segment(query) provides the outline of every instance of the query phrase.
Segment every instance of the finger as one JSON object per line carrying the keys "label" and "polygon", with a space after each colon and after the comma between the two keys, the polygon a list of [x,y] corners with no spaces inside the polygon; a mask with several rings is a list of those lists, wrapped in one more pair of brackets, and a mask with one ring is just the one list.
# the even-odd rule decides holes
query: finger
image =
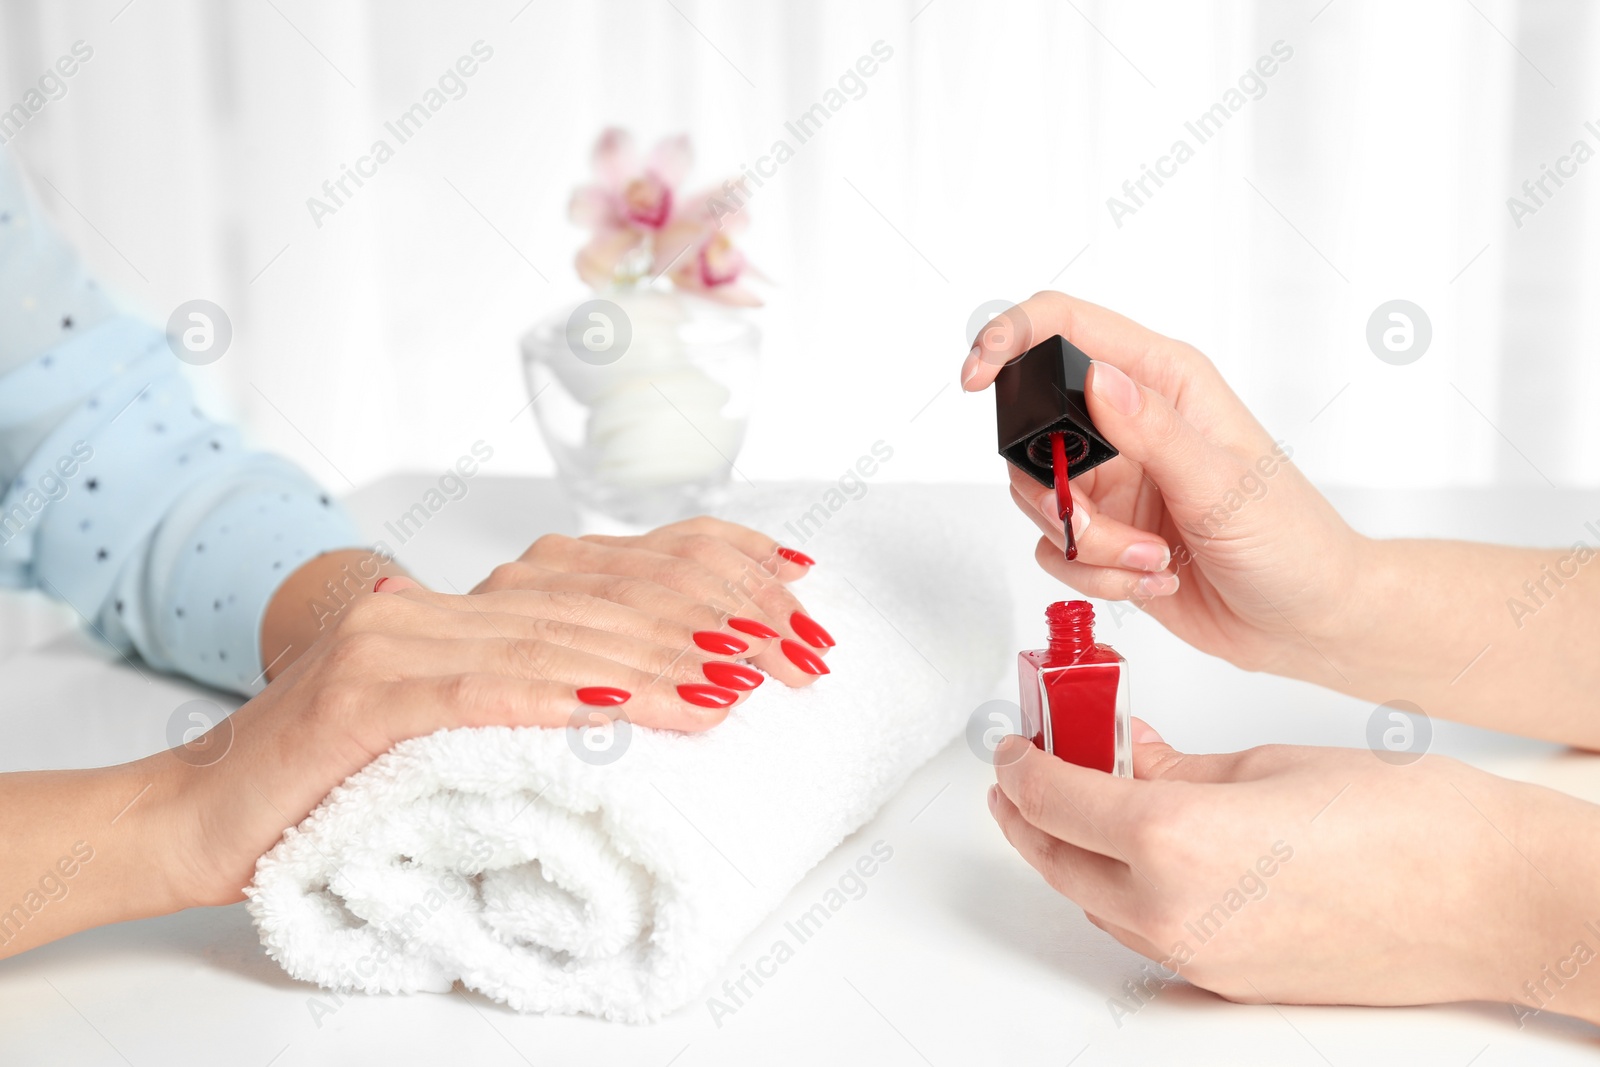
{"label": "finger", "polygon": [[661,640],[638,637],[610,626],[597,627],[563,620],[497,613],[483,613],[474,620],[489,630],[488,634],[476,629],[473,636],[510,642],[542,641],[612,659],[674,684],[696,685],[709,683],[743,693],[757,688],[767,677],[752,667],[703,651],[682,628]]}
{"label": "finger", "polygon": [[647,618],[636,612],[590,598],[582,598],[594,605],[565,618],[536,618],[507,614],[483,615],[481,620],[501,640],[544,641],[612,659],[675,685],[701,686],[709,684],[743,693],[757,689],[768,676],[746,663],[730,662],[734,657],[708,652],[701,648],[688,628],[658,621],[652,632],[660,636],[636,637],[628,623],[616,623],[609,617],[616,613]]}
{"label": "finger", "polygon": [[1055,838],[1028,821],[1002,790],[993,787],[990,792],[990,809],[1006,838],[1030,866],[1034,867],[1052,887],[1082,907],[1125,921],[1131,920],[1137,888],[1131,880],[1131,868],[1123,862]]}
{"label": "finger", "polygon": [[803,606],[784,584],[752,568],[747,557],[725,542],[702,533],[655,539],[658,546],[670,554],[697,561],[729,584],[739,601],[735,609],[740,617],[755,621],[780,633],[779,639],[754,654],[750,661],[790,686],[806,685],[827,672],[824,657],[835,642],[831,634],[805,611]]}
{"label": "finger", "polygon": [[1126,862],[1120,839],[1141,813],[1148,784],[1071,764],[1038,749],[1026,739],[1015,735],[1003,739],[994,754],[997,782],[1001,791],[1029,822],[1056,839]]}
{"label": "finger", "polygon": [[[523,610],[523,606],[540,607],[541,600],[521,601],[514,598],[518,594],[531,592],[562,596],[582,595],[616,604],[699,630],[716,630],[721,628],[727,613],[702,600],[695,599],[647,579],[628,576],[552,569],[521,561],[514,561],[498,567],[474,592],[474,596],[493,597],[501,593],[511,594],[514,599],[490,601],[484,603],[520,605],[514,610]],[[445,606],[466,610],[470,605],[453,601]]]}
{"label": "finger", "polygon": [[1134,776],[1139,779],[1159,779],[1214,783],[1239,781],[1239,753],[1207,754],[1199,755],[1180,752],[1164,742],[1158,733],[1143,720],[1134,717],[1131,726]]}
{"label": "finger", "polygon": [[[1049,498],[1048,502],[1042,502],[1030,495],[1032,490],[1016,485],[1015,480],[1009,490],[1012,500],[1028,519],[1036,525],[1044,536],[1054,544],[1058,552],[1064,551],[1065,539],[1061,521],[1055,517],[1055,495],[1053,489],[1043,489]],[[1075,502],[1072,524],[1075,539],[1083,539],[1093,520],[1090,509]]]}
{"label": "finger", "polygon": [[[1087,565],[1107,566],[1136,571],[1155,572],[1165,570],[1171,561],[1171,552],[1165,540],[1159,536],[1121,522],[1099,511],[1095,503],[1074,491],[1073,530],[1077,548],[1076,561]],[[1064,551],[1064,536],[1060,520],[1056,518],[1055,492],[1011,466],[1012,499],[1059,549]]]}
{"label": "finger", "polygon": [[[428,656],[456,656],[454,649],[434,653],[442,637],[505,641],[512,648],[542,641],[613,659],[679,685],[713,685],[743,693],[763,684],[765,674],[703,648],[706,636],[731,637],[725,633],[708,632],[582,593],[554,593],[541,590],[510,590],[459,597],[410,588],[387,602],[381,621],[383,637],[408,637],[428,643],[416,661],[396,659],[426,673],[453,673],[450,662],[433,662]],[[697,693],[695,699],[707,699],[707,694]]]}
{"label": "finger", "polygon": [[1166,571],[1151,573],[1091,565],[1080,561],[1068,561],[1064,559],[1061,546],[1044,536],[1036,545],[1035,558],[1041,568],[1086,597],[1109,600],[1127,600],[1142,602],[1175,594],[1181,585],[1178,575]]}
{"label": "finger", "polygon": [[[752,601],[741,588],[700,561],[653,550],[579,541],[564,547],[561,559],[550,558],[570,571],[595,572],[647,579],[720,610],[722,618],[745,617]],[[762,587],[751,586],[757,607],[768,619],[758,620],[781,633],[776,648],[754,649],[755,636],[741,633],[726,645],[736,656],[749,653],[758,666],[789,686],[806,685],[827,671],[821,657],[821,647],[807,638],[790,606],[799,604],[780,584],[772,583]],[[717,648],[702,641],[702,647],[714,652]],[[717,551],[701,543],[701,550],[709,553]]]}
{"label": "finger", "polygon": [[628,694],[629,714],[681,701],[700,706],[732,706],[746,697],[749,691],[714,684],[702,669],[707,661],[684,649],[667,649],[631,638],[545,621],[542,627],[559,627],[571,645],[536,637],[497,636],[448,640],[372,635],[363,651],[377,664],[389,666],[391,681],[403,677],[432,677],[468,673],[564,683],[576,689],[593,688],[619,689]]}
{"label": "finger", "polygon": [[[759,608],[747,606],[725,611],[650,581],[623,576],[555,571],[518,561],[500,566],[480,588],[516,582],[523,588],[473,594],[482,607],[539,614],[550,610],[541,600],[518,600],[529,596],[590,597],[595,601],[626,606],[655,621],[637,632],[661,644],[679,648],[691,643],[709,656],[747,661],[788,687],[811,685],[825,670],[806,669],[818,666],[802,649],[783,643],[792,640],[793,624],[768,619]],[[601,607],[579,608],[559,616],[605,629],[623,629],[623,623],[610,621]],[[461,598],[441,598],[444,606],[460,609],[470,608],[472,601],[461,603]],[[583,610],[593,611],[593,620],[583,618]],[[428,595],[407,593],[420,599]]]}
{"label": "finger", "polygon": [[[687,622],[578,592],[554,592],[542,589],[505,589],[463,596],[423,589],[406,589],[394,599],[417,607],[412,611],[396,607],[382,618],[382,631],[415,637],[438,637],[442,623],[436,614],[447,610],[451,615],[447,630],[450,637],[487,637],[501,631],[533,636],[533,626],[547,621],[564,622],[633,637],[674,648],[690,648],[697,628]],[[717,613],[706,608],[707,621],[716,621]]]}
{"label": "finger", "polygon": [[387,682],[380,691],[391,736],[398,738],[421,736],[442,728],[500,725],[562,727],[570,725],[575,715],[584,712],[618,714],[635,725],[686,732],[700,732],[723,721],[728,713],[726,708],[702,708],[680,700],[631,700],[622,706],[602,710],[582,705],[572,685],[543,679],[516,678],[498,674],[460,674]]}
{"label": "finger", "polygon": [[417,604],[419,611],[385,613],[384,634],[433,639],[439,637],[440,621],[435,612],[452,608],[449,636],[514,641],[545,641],[605,656],[682,684],[709,683],[743,692],[757,688],[766,677],[751,667],[727,662],[736,657],[704,649],[706,635],[734,637],[719,631],[698,631],[687,625],[580,593],[553,593],[535,590],[510,590],[461,598],[414,589],[399,599]]}
{"label": "finger", "polygon": [[1092,924],[1109,934],[1123,945],[1145,956],[1158,963],[1167,964],[1172,958],[1171,954],[1160,949],[1145,937],[1126,927],[1117,924],[1086,910],[1085,917]]}
{"label": "finger", "polygon": [[[795,549],[784,546],[766,534],[745,526],[709,516],[698,516],[663,527],[654,533],[672,533],[703,534],[721,539],[736,548],[769,574],[788,581],[803,577],[816,562],[808,555]],[[595,539],[606,543],[624,539],[596,537]],[[645,535],[645,541],[654,535]]]}
{"label": "finger", "polygon": [[595,540],[547,537],[541,539],[524,557],[524,561],[542,567],[574,573],[608,574],[649,580],[725,612],[731,612],[738,600],[732,585],[698,562],[651,549],[621,544],[606,544]]}
{"label": "finger", "polygon": [[[659,613],[666,618],[657,628],[673,631],[670,636],[652,638],[660,643],[679,647],[687,641],[709,657],[739,660],[752,665],[789,687],[800,687],[813,683],[819,672],[805,671],[781,650],[790,639],[786,636],[790,628],[753,605],[741,606],[732,611],[716,608],[646,580],[605,575],[567,574],[548,570],[538,581],[552,590],[587,591],[597,599],[634,605],[646,613]],[[678,620],[685,620],[675,628],[671,624]]]}
{"label": "finger", "polygon": [[659,549],[669,554],[701,563],[710,572],[724,581],[738,601],[736,609],[741,616],[755,619],[821,652],[833,644],[831,636],[807,615],[801,603],[782,582],[754,566],[748,556],[721,539],[703,534],[689,534],[657,540]]}
{"label": "finger", "polygon": [[[584,623],[586,613],[593,616],[592,626],[645,634],[658,643],[675,647],[693,645],[709,656],[754,660],[777,640],[761,634],[776,633],[768,624],[726,611],[648,580],[621,575],[555,571],[519,560],[497,567],[470,598],[441,598],[438,604],[455,610],[492,609],[543,616],[552,610],[547,598],[556,598],[557,616]],[[625,620],[611,619],[602,605],[614,604],[644,615],[637,631],[630,630]],[[804,684],[796,671],[784,680],[792,684]],[[406,596],[426,600],[426,594],[407,592]]]}
{"label": "finger", "polygon": [[[549,584],[570,587],[554,589],[532,588],[503,589],[464,596],[434,593],[426,590],[408,590],[398,599],[426,606],[426,610],[384,622],[386,631],[401,627],[404,632],[419,636],[437,634],[437,622],[431,612],[445,609],[468,618],[492,618],[491,628],[512,627],[521,635],[532,635],[531,627],[543,621],[554,621],[635,637],[669,648],[700,648],[695,635],[707,630],[718,633],[722,616],[712,608],[635,579],[615,579],[628,584],[639,607],[588,592],[577,579],[593,576],[568,576],[546,571],[553,579]],[[480,629],[470,629],[459,636],[485,636]],[[601,583],[592,579],[588,584],[593,587]]]}
{"label": "finger", "polygon": [[1040,292],[995,318],[1001,327],[982,330],[962,370],[962,387],[969,391],[979,391],[991,385],[1000,368],[1044,339],[1059,334],[1094,359],[1106,359],[1135,373],[1156,350],[1175,342],[1103,307],[1056,292]]}

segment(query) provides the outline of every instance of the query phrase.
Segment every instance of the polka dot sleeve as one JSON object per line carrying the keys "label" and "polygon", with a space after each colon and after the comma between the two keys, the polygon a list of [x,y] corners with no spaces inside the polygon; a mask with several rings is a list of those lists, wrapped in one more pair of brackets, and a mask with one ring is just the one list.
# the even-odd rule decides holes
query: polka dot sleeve
{"label": "polka dot sleeve", "polygon": [[236,430],[208,419],[199,409],[163,334],[146,323],[117,314],[31,207],[0,151],[0,538],[0,584],[34,586],[72,606],[101,639],[160,668],[184,673],[211,685],[249,694],[263,686],[259,633],[265,606],[294,568],[320,553],[365,543],[350,518],[298,468],[280,458],[243,449]]}

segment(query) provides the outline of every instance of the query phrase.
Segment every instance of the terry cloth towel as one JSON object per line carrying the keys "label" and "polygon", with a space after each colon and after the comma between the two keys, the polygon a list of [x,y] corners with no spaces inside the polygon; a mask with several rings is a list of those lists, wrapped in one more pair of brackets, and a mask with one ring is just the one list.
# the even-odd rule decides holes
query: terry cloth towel
{"label": "terry cloth towel", "polygon": [[[608,743],[602,730],[499,727],[449,730],[402,743],[342,784],[259,862],[248,902],[263,943],[290,975],[334,989],[378,992],[449,991],[455,981],[520,1011],[590,1014],[624,1022],[649,1022],[690,1001],[707,986],[745,936],[776,908],[803,875],[876,812],[916,768],[951,741],[997,684],[1011,648],[1009,603],[998,568],[982,563],[984,541],[969,515],[923,521],[890,486],[846,506],[806,548],[822,561],[794,590],[839,641],[827,656],[832,673],[804,690],[767,682],[723,723],[700,736],[615,726]],[[732,517],[778,533],[802,508],[790,503]]]}

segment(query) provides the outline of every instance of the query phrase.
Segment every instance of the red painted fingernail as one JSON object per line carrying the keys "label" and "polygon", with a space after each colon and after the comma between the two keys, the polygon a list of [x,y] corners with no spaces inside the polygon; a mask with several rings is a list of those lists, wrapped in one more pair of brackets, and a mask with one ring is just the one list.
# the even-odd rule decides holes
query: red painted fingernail
{"label": "red painted fingernail", "polygon": [[685,684],[676,687],[680,697],[690,703],[701,707],[724,708],[732,705],[737,699],[737,693],[732,690],[713,685],[699,684]]}
{"label": "red painted fingernail", "polygon": [[631,693],[620,688],[600,686],[578,688],[575,693],[581,704],[593,706],[613,706],[623,704],[631,698]]}
{"label": "red painted fingernail", "polygon": [[795,641],[786,639],[781,642],[781,649],[791,662],[807,673],[815,675],[821,675],[830,673],[829,669],[821,658],[810,649]]}
{"label": "red painted fingernail", "polygon": [[778,555],[790,562],[807,567],[815,566],[815,560],[803,553],[791,548],[781,546],[776,549]]}
{"label": "red painted fingernail", "polygon": [[790,616],[790,624],[797,635],[807,643],[816,648],[825,648],[832,647],[837,643],[826,630],[807,615],[797,611]]}
{"label": "red painted fingernail", "polygon": [[744,664],[722,661],[710,661],[703,665],[703,673],[712,683],[730,689],[743,691],[752,690],[759,686],[765,678],[760,672]]}
{"label": "red painted fingernail", "polygon": [[765,639],[775,639],[781,636],[778,632],[769,626],[759,621],[742,617],[730,617],[727,621],[727,625],[746,634]]}
{"label": "red painted fingernail", "polygon": [[748,651],[749,647],[748,643],[739,638],[716,631],[699,631],[694,633],[693,638],[696,645],[709,652],[732,655]]}
{"label": "red painted fingernail", "polygon": [[372,592],[381,592],[387,583],[391,581],[390,577],[385,576],[377,579],[372,588]]}

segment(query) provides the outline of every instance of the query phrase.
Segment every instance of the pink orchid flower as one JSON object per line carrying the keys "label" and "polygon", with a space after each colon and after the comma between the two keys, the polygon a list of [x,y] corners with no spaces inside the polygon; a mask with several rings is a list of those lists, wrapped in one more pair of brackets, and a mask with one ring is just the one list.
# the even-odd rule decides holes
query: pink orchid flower
{"label": "pink orchid flower", "polygon": [[755,273],[749,266],[742,252],[734,247],[727,233],[713,230],[695,245],[691,251],[670,268],[668,276],[678,288],[727,304],[746,306],[759,306],[761,301],[754,293],[738,285],[738,281],[745,272]]}
{"label": "pink orchid flower", "polygon": [[642,164],[631,137],[627,131],[611,127],[602,133],[592,154],[592,166],[598,182],[575,190],[571,208],[573,220],[596,229],[628,227],[659,230],[671,213],[674,187],[681,183],[692,164],[692,151],[687,137],[681,136],[662,140]]}
{"label": "pink orchid flower", "polygon": [[678,288],[722,303],[744,306],[759,306],[761,301],[754,293],[737,284],[745,274],[760,277],[731,239],[748,225],[748,212],[722,213],[721,219],[711,206],[727,199],[725,186],[704,189],[686,198],[656,238],[652,273],[663,274]]}
{"label": "pink orchid flower", "polygon": [[664,139],[641,163],[629,133],[614,127],[603,132],[592,155],[596,182],[574,191],[569,210],[571,220],[592,230],[591,240],[578,254],[576,264],[581,279],[598,290],[620,281],[665,276],[678,288],[726,303],[753,307],[761,301],[736,283],[748,267],[743,254],[731,244],[730,235],[744,227],[746,211],[719,220],[709,208],[720,192],[710,189],[682,199],[676,192],[692,163],[692,151],[687,136]]}

